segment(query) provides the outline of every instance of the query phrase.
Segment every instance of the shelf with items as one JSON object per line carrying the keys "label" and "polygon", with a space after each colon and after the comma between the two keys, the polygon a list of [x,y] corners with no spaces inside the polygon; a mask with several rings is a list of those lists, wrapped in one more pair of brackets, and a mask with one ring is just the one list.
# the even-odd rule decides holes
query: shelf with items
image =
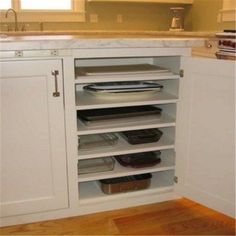
{"label": "shelf with items", "polygon": [[[92,84],[78,84],[75,86],[76,94],[76,109],[79,110],[109,108],[124,107],[131,106],[154,105],[159,104],[176,103],[178,100],[178,94],[179,80],[169,80],[151,81],[122,82],[120,86],[120,82],[114,83],[99,83],[91,85]],[[111,88],[113,86],[117,88],[122,87],[125,89],[119,89],[117,93],[116,90],[112,91],[109,89],[107,91],[102,88]],[[89,86],[102,87],[99,90],[95,89],[88,88]],[[130,87],[136,88],[134,87],[140,88],[139,90],[135,89],[130,91],[129,93]]]}
{"label": "shelf with items", "polygon": [[159,61],[163,59],[160,58],[145,57],[141,58],[110,58],[96,59],[92,58],[88,59],[77,59],[75,62],[75,83],[92,83],[116,81],[132,81],[149,80],[170,79],[178,79],[178,72],[174,73],[168,68],[162,66],[158,66]]}
{"label": "shelf with items", "polygon": [[[176,111],[178,99],[179,81],[178,69],[174,67],[165,69],[166,65],[166,58],[162,57],[142,57],[138,58],[92,58],[75,60],[75,88],[77,120],[77,135],[81,142],[85,140],[91,140],[98,136],[114,133],[118,138],[118,142],[107,147],[97,145],[83,150],[83,148],[78,148],[78,174],[79,204],[96,203],[129,197],[134,197],[147,196],[151,194],[156,194],[173,192],[173,182],[175,166],[175,137]],[[108,195],[103,193],[98,185],[98,181],[106,179],[121,178],[133,176],[152,173],[151,185],[148,189]],[[148,129],[154,129],[161,134],[160,140],[146,143],[142,140],[141,144],[130,144],[124,136],[124,131],[136,131],[135,134],[142,132],[146,133]],[[135,168],[123,166],[128,160],[129,158],[143,164],[142,168]],[[109,160],[115,161],[111,168],[104,171],[102,164]],[[146,162],[153,163],[148,165],[144,165],[142,161]],[[172,59],[176,62],[179,58],[175,57]],[[100,162],[102,167],[96,170]],[[117,156],[122,156],[118,161]],[[132,155],[123,157],[122,155]],[[156,156],[159,152],[160,157]],[[150,158],[148,161],[146,157]],[[84,166],[88,168],[83,169]]]}
{"label": "shelf with items", "polygon": [[78,153],[78,158],[79,160],[95,158],[102,157],[106,157],[114,155],[121,155],[135,153],[145,152],[161,150],[169,149],[174,148],[174,138],[170,136],[166,135],[166,130],[167,128],[161,130],[164,131],[164,135],[162,136],[158,142],[134,145],[128,143],[128,142],[118,135],[119,139],[117,144],[109,148],[101,148],[86,150],[79,150]]}
{"label": "shelf with items", "polygon": [[178,100],[178,96],[163,92],[158,93],[146,98],[134,97],[127,99],[122,98],[110,99],[106,99],[98,98],[85,92],[81,91],[77,91],[76,94],[76,109],[79,110],[93,109],[108,108],[123,107],[131,106],[152,105],[159,104],[176,103]]}
{"label": "shelf with items", "polygon": [[114,169],[110,171],[100,172],[97,173],[81,174],[78,175],[78,182],[85,182],[102,179],[113,178],[119,177],[126,176],[141,174],[154,172],[172,170],[175,168],[175,159],[174,155],[175,155],[173,150],[166,150],[161,152],[161,163],[158,164],[152,167],[135,168],[129,167],[125,167],[121,165],[116,161],[115,162]]}
{"label": "shelf with items", "polygon": [[85,204],[103,202],[110,201],[118,199],[127,199],[130,197],[143,197],[152,194],[159,194],[168,192],[172,192],[174,188],[174,170],[170,170],[166,171],[163,171],[152,173],[151,185],[148,189],[142,190],[133,191],[124,193],[114,194],[107,195],[102,192],[97,182],[98,181],[91,181],[80,183],[79,184],[79,204]]}
{"label": "shelf with items", "polygon": [[77,58],[74,63],[75,69],[75,77],[76,83],[105,82],[115,81],[150,80],[157,80],[163,77],[163,79],[179,79],[179,56],[154,56],[134,57],[130,57],[117,57],[87,58]]}
{"label": "shelf with items", "polygon": [[76,76],[75,84],[94,83],[104,82],[108,82],[112,81],[114,82],[133,81],[145,81],[164,80],[172,80],[179,79],[179,75],[171,72],[163,72],[161,73],[148,73],[139,75],[135,74],[131,75],[105,75],[107,76],[101,75],[79,76]]}
{"label": "shelf with items", "polygon": [[[121,119],[105,119],[104,121],[94,122],[88,122],[84,121],[80,111],[77,111],[77,118],[78,116],[77,125],[77,135],[83,135],[103,133],[119,132],[127,130],[135,130],[155,128],[159,128],[166,127],[175,126],[176,108],[176,103],[171,103],[169,104],[160,104],[153,106],[147,106],[147,108],[156,109],[161,109],[161,114],[143,115]],[[96,113],[96,110],[91,110],[90,112]],[[138,106],[140,111],[141,106]],[[108,111],[114,111],[111,109]],[[133,108],[137,109],[134,106]]]}
{"label": "shelf with items", "polygon": [[77,121],[77,127],[78,129],[77,134],[80,135],[84,135],[102,133],[115,132],[119,132],[127,130],[150,129],[148,128],[160,128],[164,127],[175,126],[175,119],[170,116],[166,114],[162,114],[159,119],[155,120],[154,119],[150,117],[151,118],[146,117],[144,121],[144,117],[143,116],[141,121],[140,119],[134,117],[132,121],[123,124],[121,123],[116,124],[113,120],[107,121],[107,123],[102,124],[98,126],[88,125],[87,125],[79,119]]}

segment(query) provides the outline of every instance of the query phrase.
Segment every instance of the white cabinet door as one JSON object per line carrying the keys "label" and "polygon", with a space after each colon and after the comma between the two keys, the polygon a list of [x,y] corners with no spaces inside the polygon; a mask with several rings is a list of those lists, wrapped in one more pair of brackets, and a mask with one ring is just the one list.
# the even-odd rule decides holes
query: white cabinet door
{"label": "white cabinet door", "polygon": [[176,174],[178,177],[178,184],[175,186],[182,195],[228,215],[234,216],[235,212],[235,127],[235,69],[234,62],[221,60],[197,58],[183,58],[182,63],[182,67],[184,70],[184,77],[180,82],[180,102],[178,109],[176,143],[177,167]]}
{"label": "white cabinet door", "polygon": [[[50,210],[54,209],[65,208],[68,206],[68,198],[66,164],[65,135],[62,66],[61,60],[34,60],[30,61],[8,61],[0,62],[0,157],[1,163],[0,180],[1,196],[0,200],[1,206],[1,216],[9,216]],[[58,80],[58,89],[60,93],[59,98],[52,95],[55,90],[55,78],[51,73],[55,70],[59,71]]]}

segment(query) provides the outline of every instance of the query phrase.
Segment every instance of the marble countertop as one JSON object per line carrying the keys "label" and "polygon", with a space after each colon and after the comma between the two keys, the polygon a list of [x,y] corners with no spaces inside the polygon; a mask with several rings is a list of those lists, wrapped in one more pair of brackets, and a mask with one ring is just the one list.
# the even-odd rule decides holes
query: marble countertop
{"label": "marble countertop", "polygon": [[10,36],[30,36],[51,35],[82,35],[86,36],[97,35],[117,35],[115,36],[122,35],[127,35],[131,36],[133,35],[137,35],[150,36],[148,37],[155,36],[170,36],[175,37],[173,36],[186,37],[215,37],[216,32],[214,31],[149,31],[151,30],[142,31],[112,30],[106,31],[108,30],[65,30],[61,31],[56,30],[58,31],[21,31],[13,32],[15,31],[6,32],[0,31],[0,34],[6,34]]}
{"label": "marble countertop", "polygon": [[69,49],[92,48],[114,48],[159,47],[183,47],[187,48],[194,47],[200,47],[204,46],[205,39],[213,35],[213,33],[208,32],[204,34],[200,32],[189,32],[149,31],[134,31],[130,32],[124,31],[114,31],[110,32],[104,31],[71,31],[65,32],[55,31],[50,33],[46,31],[44,32],[27,32],[20,32],[9,34],[6,37],[3,33],[0,37],[0,50],[4,51],[15,50],[36,50],[59,49]]}

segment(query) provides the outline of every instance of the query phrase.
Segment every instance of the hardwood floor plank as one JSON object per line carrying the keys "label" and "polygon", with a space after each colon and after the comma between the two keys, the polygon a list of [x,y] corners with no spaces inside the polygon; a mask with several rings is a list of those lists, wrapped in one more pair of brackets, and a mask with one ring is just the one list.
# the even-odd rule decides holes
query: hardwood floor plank
{"label": "hardwood floor plank", "polygon": [[186,199],[182,199],[180,200],[170,201],[161,203],[142,206],[119,210],[99,213],[82,216],[36,223],[0,228],[0,235],[235,235],[235,220]]}
{"label": "hardwood floor plank", "polygon": [[[196,208],[197,203],[192,203],[188,205],[180,204],[176,203],[172,208],[165,209],[156,209],[155,211],[137,214],[131,216],[119,218],[114,220],[117,226],[122,233],[135,234],[148,234],[149,231],[153,231],[153,228],[158,228],[161,232],[158,232],[160,235],[162,231],[166,234],[165,230],[163,231],[163,226],[166,225],[175,224],[185,220],[194,219],[202,216],[202,214],[197,211],[192,209]],[[135,227],[131,227],[132,224]],[[145,226],[145,228],[142,227]]]}

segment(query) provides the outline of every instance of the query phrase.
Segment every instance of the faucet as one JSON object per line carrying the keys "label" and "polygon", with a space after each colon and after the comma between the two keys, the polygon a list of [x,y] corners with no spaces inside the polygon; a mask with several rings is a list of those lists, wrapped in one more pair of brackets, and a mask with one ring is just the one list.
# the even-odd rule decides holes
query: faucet
{"label": "faucet", "polygon": [[8,13],[11,12],[13,12],[14,16],[14,19],[15,31],[18,31],[18,25],[17,14],[15,10],[11,8],[10,8],[6,11],[5,18],[9,17],[8,16]]}

